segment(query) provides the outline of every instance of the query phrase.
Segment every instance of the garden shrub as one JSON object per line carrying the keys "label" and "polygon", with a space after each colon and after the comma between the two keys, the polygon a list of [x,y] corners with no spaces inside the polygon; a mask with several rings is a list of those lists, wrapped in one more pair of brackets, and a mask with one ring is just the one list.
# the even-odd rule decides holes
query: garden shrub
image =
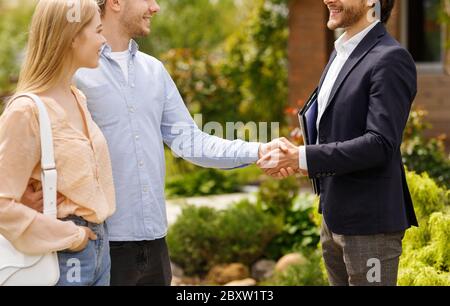
{"label": "garden shrub", "polygon": [[283,220],[283,229],[281,233],[275,237],[266,250],[266,257],[276,260],[285,254],[298,250],[304,247],[315,247],[319,240],[319,234],[318,229],[313,221],[314,209],[315,211],[314,202],[317,196],[310,194],[299,194],[299,184],[295,177],[282,180],[269,180],[262,183],[258,195],[258,205],[265,211]]}
{"label": "garden shrub", "polygon": [[450,210],[449,191],[440,187],[426,174],[419,175],[408,171],[407,176],[409,186],[418,218],[420,227],[416,228],[412,228],[407,231],[403,243],[403,254],[400,261],[399,280],[399,285],[412,285],[416,286],[437,285],[450,285],[450,254],[449,250],[450,242]]}
{"label": "garden shrub", "polygon": [[268,244],[281,230],[282,225],[280,220],[265,212],[255,205],[247,201],[242,201],[223,211],[216,210],[212,208],[188,206],[183,209],[182,213],[169,230],[168,242],[172,260],[183,268],[188,275],[206,273],[209,269],[218,264],[238,262],[249,265],[261,258]]}
{"label": "garden shrub", "polygon": [[[170,74],[176,84],[179,91],[191,114],[202,114],[202,125],[204,125],[209,122],[217,122],[225,126],[225,122],[234,122],[237,118],[241,118],[238,106],[240,99],[235,90],[230,84],[230,80],[225,77],[221,71],[217,57],[212,55],[205,51],[185,49],[172,49],[163,55],[161,58]],[[225,135],[216,135],[224,139]],[[226,135],[231,137],[236,135]],[[225,134],[225,127],[223,131]]]}
{"label": "garden shrub", "polygon": [[284,216],[292,205],[294,198],[298,195],[299,191],[299,187],[295,177],[291,177],[283,180],[278,180],[270,179],[262,183],[259,190],[257,198],[258,198],[258,204],[263,210],[268,212],[274,215],[280,215]]}
{"label": "garden shrub", "polygon": [[201,196],[221,194],[231,193],[239,191],[240,186],[234,175],[227,175],[226,172],[213,169],[209,169],[199,168],[197,171],[173,177],[168,180],[166,184],[166,192],[169,197],[186,197]]}
{"label": "garden shrub", "polygon": [[295,265],[288,267],[286,271],[280,273],[276,273],[272,280],[267,281],[266,285],[279,286],[324,286],[328,285],[327,277],[322,266],[323,265],[321,252],[318,250],[310,251],[302,252],[302,256],[306,258],[307,262],[304,264]]}
{"label": "garden shrub", "polygon": [[283,215],[283,231],[273,239],[266,251],[266,257],[276,260],[288,253],[306,249],[315,249],[320,239],[319,236],[319,227],[317,227],[313,219],[317,209],[315,205],[317,198],[315,195],[303,193],[293,199]]}
{"label": "garden shrub", "polygon": [[426,121],[427,112],[419,109],[411,112],[404,135],[404,140],[402,146],[402,153],[403,161],[407,168],[418,173],[427,172],[429,176],[433,178],[438,184],[447,188],[447,190],[450,186],[450,160],[445,148],[445,136],[443,135],[439,137],[430,139],[425,137],[424,132],[431,127]]}
{"label": "garden shrub", "polygon": [[[170,198],[212,195],[239,192],[246,186],[259,184],[264,174],[255,164],[244,168],[229,170],[206,169],[192,164],[180,158],[175,157],[169,148],[165,150],[166,170],[166,196]],[[201,184],[207,183],[205,187]]]}

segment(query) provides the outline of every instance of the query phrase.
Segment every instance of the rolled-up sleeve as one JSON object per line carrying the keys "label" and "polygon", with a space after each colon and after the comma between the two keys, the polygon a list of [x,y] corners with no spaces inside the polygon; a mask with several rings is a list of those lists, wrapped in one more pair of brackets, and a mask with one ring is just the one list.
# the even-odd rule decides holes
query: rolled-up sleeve
{"label": "rolled-up sleeve", "polygon": [[29,254],[41,254],[49,252],[62,250],[79,245],[84,238],[85,232],[72,222],[64,222],[44,215],[20,203],[21,198],[27,186],[33,170],[39,165],[40,157],[40,145],[39,126],[37,118],[37,111],[31,101],[27,99],[18,99],[6,110],[0,118],[0,233],[20,251]]}

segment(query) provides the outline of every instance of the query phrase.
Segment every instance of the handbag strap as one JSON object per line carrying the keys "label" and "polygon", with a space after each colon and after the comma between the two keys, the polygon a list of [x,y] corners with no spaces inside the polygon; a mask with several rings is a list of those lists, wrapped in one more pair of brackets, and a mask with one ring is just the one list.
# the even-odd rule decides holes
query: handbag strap
{"label": "handbag strap", "polygon": [[39,111],[40,134],[41,150],[41,177],[43,192],[44,205],[43,214],[55,218],[57,217],[57,174],[55,161],[54,157],[53,138],[51,124],[49,116],[44,104],[40,98],[36,95],[31,93],[26,93],[15,96],[14,99],[21,97],[28,97],[34,101]]}

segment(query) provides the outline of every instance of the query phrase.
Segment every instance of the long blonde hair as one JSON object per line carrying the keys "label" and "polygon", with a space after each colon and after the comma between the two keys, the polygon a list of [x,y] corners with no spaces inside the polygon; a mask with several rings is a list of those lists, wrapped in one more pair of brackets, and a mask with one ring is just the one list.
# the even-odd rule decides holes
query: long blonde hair
{"label": "long blonde hair", "polygon": [[25,58],[19,77],[17,89],[17,93],[32,92],[36,94],[41,93],[53,87],[63,77],[67,67],[70,67],[72,59],[72,41],[94,17],[99,8],[95,0],[39,0],[34,13],[31,24]]}

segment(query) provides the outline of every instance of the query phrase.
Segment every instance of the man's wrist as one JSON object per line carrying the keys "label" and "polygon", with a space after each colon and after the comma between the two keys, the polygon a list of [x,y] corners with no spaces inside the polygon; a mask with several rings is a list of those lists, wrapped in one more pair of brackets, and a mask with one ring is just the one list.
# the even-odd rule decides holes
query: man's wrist
{"label": "man's wrist", "polygon": [[306,171],[307,173],[308,169],[306,154],[306,146],[300,146],[299,149],[299,157],[298,161],[299,163],[299,167],[301,171]]}
{"label": "man's wrist", "polygon": [[261,159],[263,156],[263,152],[262,154],[263,149],[263,145],[262,142],[259,146],[258,151],[258,159]]}
{"label": "man's wrist", "polygon": [[296,148],[291,149],[290,157],[291,163],[293,166],[292,168],[297,170],[298,168],[299,170],[299,159],[300,151],[298,147],[294,147]]}

